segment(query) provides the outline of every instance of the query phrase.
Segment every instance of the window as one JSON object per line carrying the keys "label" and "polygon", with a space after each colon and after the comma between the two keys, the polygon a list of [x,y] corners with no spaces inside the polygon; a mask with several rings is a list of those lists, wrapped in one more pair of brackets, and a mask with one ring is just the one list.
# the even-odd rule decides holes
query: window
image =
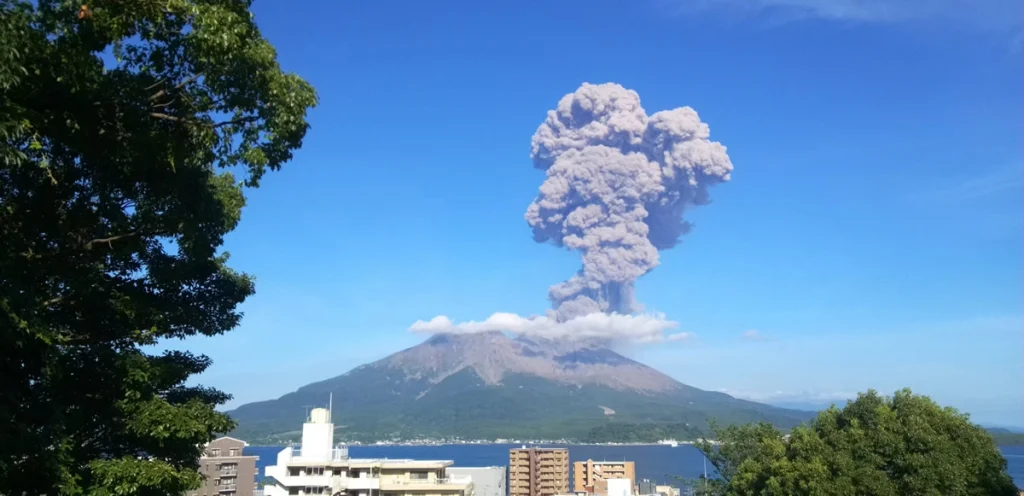
{"label": "window", "polygon": [[299,488],[295,487],[291,487],[293,488],[289,488],[289,495],[298,495],[299,493]]}
{"label": "window", "polygon": [[220,449],[216,448],[212,448],[214,449],[211,449],[211,455],[212,457],[216,457],[220,456]]}
{"label": "window", "polygon": [[231,448],[230,451],[230,456],[238,456],[238,449],[236,448]]}
{"label": "window", "polygon": [[410,475],[410,479],[415,480],[427,480],[428,478],[428,472],[423,472],[417,471],[415,472],[411,472]]}
{"label": "window", "polygon": [[300,474],[300,469],[298,468],[289,468],[289,476],[299,476]]}

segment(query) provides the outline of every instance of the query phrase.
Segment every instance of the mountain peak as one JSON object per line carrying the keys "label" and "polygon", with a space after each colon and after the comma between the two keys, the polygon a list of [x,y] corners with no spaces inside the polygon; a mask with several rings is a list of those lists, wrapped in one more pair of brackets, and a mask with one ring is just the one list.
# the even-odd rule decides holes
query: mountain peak
{"label": "mountain peak", "polygon": [[682,387],[678,382],[651,368],[627,358],[607,348],[588,341],[555,340],[522,336],[512,339],[500,332],[437,334],[418,345],[390,356],[374,364],[374,366],[400,369],[411,379],[426,379],[435,384],[465,369],[471,369],[488,385],[498,385],[509,374],[531,375],[565,384],[603,386],[618,390],[632,390],[644,392],[662,392]]}
{"label": "mountain peak", "polygon": [[454,436],[493,439],[501,437],[537,438],[545,436],[582,439],[602,429],[619,436],[630,425],[650,435],[650,425],[674,425],[689,437],[712,417],[728,421],[770,420],[789,427],[808,418],[809,414],[778,409],[687,386],[597,343],[524,337],[511,338],[500,332],[434,335],[419,344],[336,377],[309,384],[278,399],[244,405],[229,413],[239,422],[239,436],[279,442],[302,421],[303,405],[320,404],[333,393],[335,410],[342,432],[368,439],[411,438],[421,436]]}
{"label": "mountain peak", "polygon": [[509,338],[499,331],[486,331],[488,332],[470,333],[444,333],[434,334],[423,343],[431,346],[452,345],[450,344],[461,345],[483,342],[490,342],[508,340]]}

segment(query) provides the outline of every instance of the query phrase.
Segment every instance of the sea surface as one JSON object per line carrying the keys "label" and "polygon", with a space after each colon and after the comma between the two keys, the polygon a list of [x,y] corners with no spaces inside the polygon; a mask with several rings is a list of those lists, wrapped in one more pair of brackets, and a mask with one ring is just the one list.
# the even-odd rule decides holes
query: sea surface
{"label": "sea surface", "polygon": [[[636,475],[638,479],[648,479],[660,483],[674,483],[677,477],[694,478],[704,473],[704,456],[690,444],[676,447],[653,445],[543,445],[547,447],[568,447],[571,461],[586,460],[627,460],[635,462]],[[452,445],[408,446],[400,445],[378,446],[349,446],[349,455],[354,458],[403,458],[441,460],[453,460],[456,466],[508,466],[509,449],[521,445],[497,444],[457,444]],[[1024,445],[999,447],[1008,464],[1008,471],[1018,487],[1024,488]],[[283,447],[261,446],[245,447],[245,455],[259,455],[257,466],[261,479],[264,466],[276,464],[276,455]],[[712,468],[708,465],[708,473],[712,474]]]}

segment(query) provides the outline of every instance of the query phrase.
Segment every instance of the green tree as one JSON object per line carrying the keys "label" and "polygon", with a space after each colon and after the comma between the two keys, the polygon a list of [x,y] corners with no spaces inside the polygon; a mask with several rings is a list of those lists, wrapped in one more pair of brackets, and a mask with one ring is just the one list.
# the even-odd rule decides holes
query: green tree
{"label": "green tree", "polygon": [[697,445],[721,475],[714,494],[743,495],[936,495],[1017,495],[1018,491],[1006,470],[1006,462],[988,433],[952,408],[942,408],[925,396],[915,395],[905,389],[888,398],[871,391],[863,394],[842,409],[834,407],[821,413],[808,425],[795,428],[787,435],[767,423],[715,428],[717,444],[704,439]]}
{"label": "green tree", "polygon": [[246,187],[256,187],[266,171],[278,169],[300,145],[307,130],[306,113],[317,102],[314,90],[303,79],[280,70],[275,51],[256,28],[246,0],[84,0],[0,0],[0,227],[0,494],[175,494],[201,483],[196,462],[204,442],[234,426],[229,418],[213,409],[229,396],[212,388],[186,385],[186,379],[209,366],[209,359],[186,352],[146,353],[147,346],[171,339],[224,333],[240,323],[237,306],[254,291],[251,276],[229,269],[221,241],[239,222]]}

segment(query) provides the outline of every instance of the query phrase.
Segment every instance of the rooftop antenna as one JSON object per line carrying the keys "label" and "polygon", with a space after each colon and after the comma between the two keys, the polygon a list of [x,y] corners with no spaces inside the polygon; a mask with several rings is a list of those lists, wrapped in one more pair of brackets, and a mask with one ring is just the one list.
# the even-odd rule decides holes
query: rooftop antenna
{"label": "rooftop antenna", "polygon": [[704,466],[704,480],[703,480],[705,490],[707,487],[707,465],[706,467],[707,461],[707,457],[705,454],[703,458]]}

